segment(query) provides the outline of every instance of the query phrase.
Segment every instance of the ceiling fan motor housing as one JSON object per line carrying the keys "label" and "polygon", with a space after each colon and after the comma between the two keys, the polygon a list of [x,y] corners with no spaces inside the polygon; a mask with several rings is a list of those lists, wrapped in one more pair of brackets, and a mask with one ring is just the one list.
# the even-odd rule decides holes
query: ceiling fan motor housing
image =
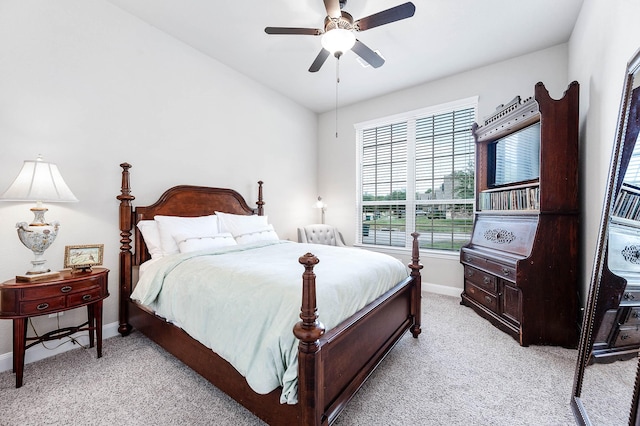
{"label": "ceiling fan motor housing", "polygon": [[340,11],[342,16],[336,20],[331,19],[328,15],[325,19],[324,26],[325,33],[334,29],[338,29],[352,30],[354,21],[352,15],[344,11]]}

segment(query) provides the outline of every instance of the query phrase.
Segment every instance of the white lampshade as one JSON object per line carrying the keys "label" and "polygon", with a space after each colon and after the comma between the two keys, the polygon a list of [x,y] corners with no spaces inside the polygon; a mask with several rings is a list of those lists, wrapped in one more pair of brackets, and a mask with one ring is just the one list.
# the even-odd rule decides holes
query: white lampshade
{"label": "white lampshade", "polygon": [[328,31],[322,36],[321,43],[323,48],[335,55],[338,52],[343,53],[351,49],[355,43],[356,39],[354,34],[352,31],[340,28],[336,28]]}
{"label": "white lampshade", "polygon": [[77,202],[78,200],[71,191],[65,182],[55,164],[43,161],[42,157],[38,156],[37,160],[26,160],[18,175],[8,189],[0,196],[0,200],[9,201],[63,202]]}
{"label": "white lampshade", "polygon": [[31,160],[24,161],[23,166],[18,175],[10,186],[0,197],[0,201],[36,201],[36,206],[30,209],[34,215],[33,221],[29,224],[23,221],[16,224],[17,231],[20,241],[35,254],[35,259],[31,261],[32,267],[25,275],[16,277],[16,279],[34,279],[31,277],[47,277],[58,273],[52,272],[45,266],[46,261],[43,257],[45,251],[55,240],[60,226],[58,221],[47,223],[44,216],[48,209],[41,205],[45,202],[77,202],[78,200],[64,181],[56,165],[44,161],[40,155],[35,161]]}

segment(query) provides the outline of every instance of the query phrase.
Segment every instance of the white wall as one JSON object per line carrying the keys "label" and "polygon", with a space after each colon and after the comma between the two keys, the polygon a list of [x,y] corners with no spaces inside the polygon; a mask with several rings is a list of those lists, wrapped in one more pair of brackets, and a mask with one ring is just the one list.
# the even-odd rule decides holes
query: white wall
{"label": "white wall", "polygon": [[[533,95],[535,84],[540,81],[544,82],[552,97],[561,98],[571,80],[567,79],[567,45],[563,44],[548,49],[456,75],[360,103],[343,107],[338,110],[338,135],[336,139],[335,112],[328,112],[320,116],[318,154],[319,158],[318,183],[319,192],[329,205],[326,215],[328,223],[336,225],[343,233],[348,244],[353,244],[355,238],[357,215],[354,196],[356,189],[356,137],[353,124],[474,96],[479,96],[479,120],[490,115],[498,105],[506,103],[519,94],[523,99]],[[421,260],[425,267],[423,271],[423,281],[425,289],[459,296],[463,282],[463,270],[457,253],[435,255],[422,251]]]}
{"label": "white wall", "polygon": [[569,77],[581,82],[581,164],[583,212],[582,232],[583,242],[583,294],[585,294],[591,277],[603,202],[611,155],[612,146],[614,142],[625,73],[627,63],[640,46],[640,27],[637,23],[637,18],[640,14],[640,2],[635,1],[617,0],[605,2],[594,0],[585,0],[582,10],[569,44]]}
{"label": "white wall", "polygon": [[[316,161],[317,115],[309,111],[101,0],[0,0],[0,191],[4,191],[18,172],[24,160],[41,154],[48,160],[57,163],[68,185],[80,200],[77,204],[51,204],[46,218],[62,222],[59,237],[45,254],[51,269],[62,269],[65,244],[105,243],[104,265],[110,269],[110,296],[105,302],[104,324],[117,321],[117,290],[119,238],[117,199],[120,188],[120,162],[132,163],[132,192],[140,206],[151,203],[168,187],[182,183],[237,188],[252,206],[257,199],[256,182],[263,179],[267,214],[282,238],[296,239],[296,227],[316,220],[307,198],[316,190]],[[0,270],[3,281],[27,270],[34,255],[18,241],[14,223],[33,219],[28,204],[0,202]],[[12,352],[11,321],[0,321],[0,355]],[[76,325],[86,317],[85,310],[74,310],[63,315],[61,326]],[[54,328],[55,321],[44,316],[33,321],[41,334]]]}

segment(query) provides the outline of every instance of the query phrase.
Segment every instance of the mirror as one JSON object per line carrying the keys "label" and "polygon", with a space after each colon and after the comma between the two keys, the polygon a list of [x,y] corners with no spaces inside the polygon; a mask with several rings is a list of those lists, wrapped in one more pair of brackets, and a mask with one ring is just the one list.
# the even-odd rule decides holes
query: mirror
{"label": "mirror", "polygon": [[587,297],[578,352],[571,405],[577,423],[581,425],[622,424],[640,425],[637,415],[640,371],[638,363],[638,350],[640,346],[640,144],[636,144],[640,127],[640,49],[628,63],[615,142],[613,149],[607,186],[604,199],[601,222],[589,291]]}

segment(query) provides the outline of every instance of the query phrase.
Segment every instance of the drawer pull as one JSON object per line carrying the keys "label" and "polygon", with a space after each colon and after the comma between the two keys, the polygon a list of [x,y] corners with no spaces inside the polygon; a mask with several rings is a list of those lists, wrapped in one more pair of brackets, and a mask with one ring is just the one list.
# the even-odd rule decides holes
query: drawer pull
{"label": "drawer pull", "polygon": [[632,314],[632,318],[636,319],[640,318],[640,312],[638,311],[633,311]]}
{"label": "drawer pull", "polygon": [[633,294],[631,293],[625,293],[624,295],[624,299],[627,300],[634,300],[635,298]]}
{"label": "drawer pull", "polygon": [[48,308],[49,306],[49,304],[47,303],[42,303],[36,306],[37,311],[38,310],[44,310]]}
{"label": "drawer pull", "polygon": [[504,276],[509,276],[510,274],[510,270],[506,268],[502,268],[502,272]]}
{"label": "drawer pull", "polygon": [[83,295],[82,298],[83,301],[87,301],[91,300],[92,296],[89,294],[85,294],[87,295]]}
{"label": "drawer pull", "polygon": [[72,289],[72,287],[70,286],[65,286],[61,288],[61,292],[66,293],[70,292]]}
{"label": "drawer pull", "polygon": [[630,338],[630,336],[626,334],[624,334],[620,336],[620,338],[621,340],[625,340]]}
{"label": "drawer pull", "polygon": [[483,280],[485,284],[489,284],[491,281],[490,277],[486,276],[485,275]]}
{"label": "drawer pull", "polygon": [[472,262],[473,258],[470,256],[465,256],[465,261],[470,262]]}
{"label": "drawer pull", "polygon": [[491,303],[492,301],[491,297],[487,296],[485,296],[485,300],[487,303]]}
{"label": "drawer pull", "polygon": [[471,277],[476,273],[472,270],[467,270],[467,276],[469,277]]}

